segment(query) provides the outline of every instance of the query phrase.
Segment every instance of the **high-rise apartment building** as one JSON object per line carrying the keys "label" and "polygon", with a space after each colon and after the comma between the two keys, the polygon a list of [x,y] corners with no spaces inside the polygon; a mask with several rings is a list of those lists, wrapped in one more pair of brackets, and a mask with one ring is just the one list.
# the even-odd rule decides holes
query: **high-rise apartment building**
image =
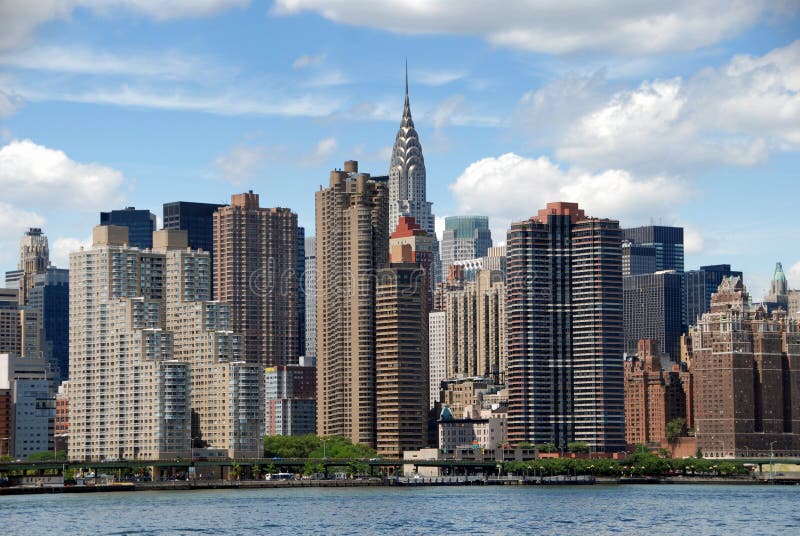
{"label": "high-rise apartment building", "polygon": [[447,346],[446,323],[446,315],[445,311],[434,311],[429,314],[429,325],[428,329],[429,339],[429,408],[433,408],[440,400],[441,382],[447,378]]}
{"label": "high-rise apartment building", "polygon": [[304,274],[306,270],[305,231],[304,227],[298,227],[297,238],[297,267],[295,273],[297,280],[298,297],[297,304],[297,326],[298,356],[305,356],[307,352],[306,347],[306,294]]}
{"label": "high-rise apartment building", "polygon": [[571,441],[585,442],[595,451],[614,451],[624,448],[623,337],[623,304],[621,254],[621,233],[617,220],[588,218],[576,203],[552,203],[528,220],[512,224],[507,241],[508,267],[507,308],[508,340],[509,436],[510,442],[553,443],[562,449]]}
{"label": "high-rise apartment building", "polygon": [[427,419],[429,399],[428,354],[428,276],[418,262],[412,261],[413,253],[410,245],[393,246],[390,266],[378,272],[376,289],[375,324],[376,355],[375,360],[376,392],[376,446],[379,454],[391,457],[401,457],[403,451],[420,449],[427,445]]}
{"label": "high-rise apartment building", "polygon": [[214,243],[213,270],[215,298],[230,305],[231,328],[244,337],[244,355],[246,361],[267,366],[295,363],[300,354],[298,319],[298,234],[297,215],[287,208],[259,208],[259,195],[251,192],[233,195],[229,206],[222,207],[214,213]]}
{"label": "high-rise apartment building", "polygon": [[800,452],[800,335],[796,322],[787,318],[786,312],[779,310],[769,315],[763,305],[753,306],[740,277],[724,278],[718,290],[712,297],[710,309],[689,332],[691,340],[691,368],[694,375],[694,407],[697,445],[705,457],[769,456],[772,452],[777,456],[797,456]]}
{"label": "high-rise apartment building", "polygon": [[186,231],[164,231],[155,232],[153,251],[164,255],[166,282],[164,296],[166,311],[165,329],[172,337],[172,352],[174,359],[189,365],[189,405],[191,409],[191,446],[226,450],[230,457],[249,457],[260,456],[262,452],[263,418],[263,392],[261,364],[245,362],[242,337],[231,330],[231,313],[229,304],[210,300],[211,261],[209,252],[188,248]]}
{"label": "high-rise apartment building", "polygon": [[244,362],[240,335],[231,331],[229,305],[210,300],[210,253],[188,249],[186,231],[160,231],[154,234],[152,251],[128,247],[127,228],[114,226],[95,227],[93,247],[71,254],[70,332],[69,457],[81,460],[116,459],[162,459],[188,456],[193,445],[227,450],[229,457],[259,455],[263,430],[263,377],[260,365]]}
{"label": "high-rise apartment building", "polygon": [[506,286],[501,272],[497,271],[483,270],[478,272],[475,282],[465,284],[464,289],[448,292],[446,297],[447,363],[447,378],[478,376],[491,378],[498,383],[505,383],[507,366]]}
{"label": "high-rise apartment building", "polygon": [[446,275],[450,266],[456,261],[484,257],[492,246],[492,239],[487,216],[452,216],[445,218],[445,227],[441,244],[441,254],[442,274]]}
{"label": "high-rise apartment building", "polygon": [[305,297],[305,356],[310,357],[315,357],[317,340],[316,328],[316,240],[313,236],[305,239],[305,256],[304,271],[302,275],[302,285],[304,289]]}
{"label": "high-rise apartment building", "polygon": [[292,436],[316,433],[316,367],[303,364],[269,367],[265,368],[265,431],[266,435],[279,435]]}
{"label": "high-rise apartment building", "polygon": [[135,210],[135,207],[127,207],[124,209],[100,213],[100,225],[110,225],[128,227],[128,232],[129,246],[144,249],[152,248],[152,241],[153,233],[157,227],[157,217],[148,210],[144,209]]}
{"label": "high-rise apartment building", "polygon": [[92,248],[70,253],[70,394],[69,417],[70,429],[69,458],[73,460],[131,459],[162,459],[188,456],[190,448],[189,365],[174,359],[172,334],[164,330],[165,308],[165,288],[168,284],[164,254],[130,247],[127,227],[108,225],[94,227]]}
{"label": "high-rise apartment building", "polygon": [[731,266],[727,264],[702,266],[698,270],[690,270],[685,273],[686,299],[686,313],[688,325],[694,325],[704,313],[709,311],[712,296],[716,291],[724,278],[733,276],[742,277],[742,272],[731,270]]}
{"label": "high-rise apartment building", "polygon": [[628,356],[625,365],[625,394],[626,440],[629,445],[654,444],[660,446],[667,441],[666,426],[672,419],[684,418],[687,429],[693,427],[692,400],[692,378],[690,373],[678,364],[673,364],[671,370],[663,370],[658,341],[647,339],[638,341],[636,356]]}
{"label": "high-rise apartment building", "polygon": [[646,339],[656,340],[659,345],[659,351],[668,355],[672,362],[680,362],[680,338],[682,334],[682,304],[681,293],[682,275],[671,269],[648,274],[628,276],[623,278],[625,351],[630,354],[636,354],[639,340]]}
{"label": "high-rise apartment building", "polygon": [[343,170],[331,171],[329,187],[316,191],[316,250],[317,384],[317,431],[320,436],[342,435],[357,443],[376,445],[375,412],[375,319],[376,277],[379,270],[388,266],[388,180],[358,172],[358,162],[347,161]]}

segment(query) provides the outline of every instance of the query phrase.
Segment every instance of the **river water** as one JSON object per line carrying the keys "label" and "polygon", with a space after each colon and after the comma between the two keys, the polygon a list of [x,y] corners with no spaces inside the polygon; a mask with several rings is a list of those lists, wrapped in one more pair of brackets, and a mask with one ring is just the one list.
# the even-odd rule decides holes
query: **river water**
{"label": "river water", "polygon": [[506,487],[324,488],[139,492],[10,496],[0,497],[0,535],[49,534],[221,534],[226,535],[259,534],[566,534],[727,535],[798,534],[800,527],[800,486],[637,485],[599,486]]}

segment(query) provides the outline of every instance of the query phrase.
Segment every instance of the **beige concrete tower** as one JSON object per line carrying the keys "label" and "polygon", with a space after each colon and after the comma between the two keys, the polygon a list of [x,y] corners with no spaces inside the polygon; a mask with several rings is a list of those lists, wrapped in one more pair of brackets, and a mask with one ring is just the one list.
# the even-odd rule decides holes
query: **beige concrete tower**
{"label": "beige concrete tower", "polygon": [[244,336],[244,354],[246,361],[267,366],[295,363],[299,355],[297,258],[298,252],[298,234],[297,215],[287,208],[259,208],[259,195],[251,192],[233,195],[230,206],[222,207],[214,214],[214,281],[215,299],[230,304],[231,328]]}
{"label": "beige concrete tower", "polygon": [[388,190],[385,178],[372,178],[367,174],[359,174],[357,162],[348,161],[343,171],[331,171],[329,187],[316,192],[317,322],[317,431],[320,436],[343,435],[356,442],[374,446],[376,441],[375,420],[375,281],[377,270],[386,266],[388,259]]}
{"label": "beige concrete tower", "polygon": [[504,384],[507,366],[506,316],[505,312],[506,290],[501,271],[480,270],[474,283],[467,283],[463,289],[448,292],[446,297],[447,347],[447,378],[477,376],[490,377],[496,382]]}
{"label": "beige concrete tower", "polygon": [[173,335],[173,353],[175,358],[190,365],[190,405],[193,417],[191,430],[192,446],[227,450],[229,457],[259,457],[263,451],[262,441],[263,423],[261,408],[263,397],[261,364],[245,362],[242,349],[242,337],[230,330],[230,308],[228,304],[209,300],[210,284],[210,252],[194,251],[187,247],[186,231],[157,231],[153,238],[154,250],[164,254],[166,259],[166,329]]}
{"label": "beige concrete tower", "polygon": [[130,459],[161,459],[187,456],[189,452],[190,428],[188,366],[174,359],[172,335],[164,330],[165,255],[159,253],[127,247],[127,228],[112,226],[99,226],[94,229],[93,247],[70,254],[70,392],[69,421],[70,427],[69,458],[73,460]]}

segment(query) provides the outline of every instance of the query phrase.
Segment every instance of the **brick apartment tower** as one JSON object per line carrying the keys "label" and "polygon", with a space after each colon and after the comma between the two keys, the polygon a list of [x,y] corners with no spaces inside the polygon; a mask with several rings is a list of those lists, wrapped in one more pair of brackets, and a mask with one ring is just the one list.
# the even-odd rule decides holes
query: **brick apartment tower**
{"label": "brick apartment tower", "polygon": [[298,305],[298,279],[296,273],[298,262],[298,230],[297,215],[287,208],[259,208],[259,195],[251,192],[232,195],[230,206],[221,207],[214,214],[214,241],[213,270],[215,299],[229,304],[231,312],[231,330],[244,335],[244,357],[247,362],[271,366],[296,363],[299,356]]}
{"label": "brick apartment tower", "polygon": [[648,444],[656,444],[660,447],[666,440],[666,424],[677,417],[685,419],[687,428],[693,427],[692,410],[692,379],[690,373],[676,363],[669,372],[663,370],[658,340],[644,339],[638,341],[637,356],[629,358],[625,364],[625,394],[626,440],[629,445]]}
{"label": "brick apartment tower", "polygon": [[[378,272],[376,295],[376,393],[377,449],[382,456],[401,457],[403,451],[420,449],[427,445],[427,423],[429,392],[428,317],[433,260],[432,243],[411,217],[400,217],[400,221],[390,238],[390,266]],[[420,240],[416,244],[407,240],[416,234]],[[417,252],[415,245],[424,248]]]}
{"label": "brick apartment tower", "polygon": [[513,224],[508,234],[507,314],[508,330],[509,439],[513,443],[553,443],[560,449],[573,441],[586,442],[593,451],[616,451],[624,448],[623,335],[621,232],[617,220],[588,218],[576,203],[550,203],[534,217]]}
{"label": "brick apartment tower", "polygon": [[317,335],[317,431],[319,436],[343,435],[358,443],[376,446],[375,377],[375,302],[377,272],[388,265],[388,179],[358,173],[358,162],[347,161],[343,170],[331,171],[329,188],[321,188],[315,195],[316,217],[317,305],[316,309]]}
{"label": "brick apartment tower", "polygon": [[691,329],[691,364],[695,382],[694,403],[697,445],[705,457],[768,456],[772,451],[777,456],[800,454],[800,335],[796,321],[787,318],[785,311],[779,309],[768,316],[763,305],[753,306],[740,277],[726,277],[711,300],[711,307]]}

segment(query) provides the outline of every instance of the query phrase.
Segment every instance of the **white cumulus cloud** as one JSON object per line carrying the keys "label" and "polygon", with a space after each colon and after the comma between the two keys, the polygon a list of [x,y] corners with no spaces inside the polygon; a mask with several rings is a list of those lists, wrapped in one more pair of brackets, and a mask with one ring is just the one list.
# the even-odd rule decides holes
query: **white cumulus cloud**
{"label": "white cumulus cloud", "polygon": [[30,206],[62,208],[66,200],[75,200],[75,205],[83,210],[92,211],[124,203],[124,197],[121,191],[124,183],[124,177],[122,173],[110,167],[94,163],[83,164],[72,160],[62,151],[39,145],[29,140],[15,140],[0,148],[0,188],[4,201],[20,206]]}
{"label": "white cumulus cloud", "polygon": [[671,2],[587,2],[583,0],[550,0],[538,1],[506,0],[502,2],[471,2],[467,4],[459,0],[434,0],[411,2],[404,0],[276,0],[272,12],[278,15],[289,15],[305,12],[314,12],[332,21],[381,29],[403,34],[448,34],[480,36],[491,44],[544,53],[563,54],[581,51],[604,51],[633,56],[691,50],[711,45],[733,37],[762,20],[766,15],[795,8],[790,4],[768,0],[675,0]]}
{"label": "white cumulus cloud", "polygon": [[[721,165],[749,166],[764,161],[773,151],[800,150],[800,39],[785,47],[776,49],[761,57],[737,56],[720,69],[705,69],[690,78],[644,81],[636,89],[619,91],[572,122],[556,145],[558,158],[587,167],[618,167],[651,173],[663,171],[679,172],[688,168]],[[549,99],[543,99],[543,107]]]}
{"label": "white cumulus cloud", "polygon": [[613,169],[595,173],[575,168],[565,169],[545,156],[534,159],[510,153],[496,157],[485,158],[469,165],[450,187],[461,213],[482,214],[505,221],[525,219],[535,214],[549,202],[559,201],[578,202],[588,215],[621,220],[626,225],[644,223],[653,215],[672,215],[677,205],[686,202],[690,197],[690,189],[682,179],[664,176],[638,178],[623,170]]}

